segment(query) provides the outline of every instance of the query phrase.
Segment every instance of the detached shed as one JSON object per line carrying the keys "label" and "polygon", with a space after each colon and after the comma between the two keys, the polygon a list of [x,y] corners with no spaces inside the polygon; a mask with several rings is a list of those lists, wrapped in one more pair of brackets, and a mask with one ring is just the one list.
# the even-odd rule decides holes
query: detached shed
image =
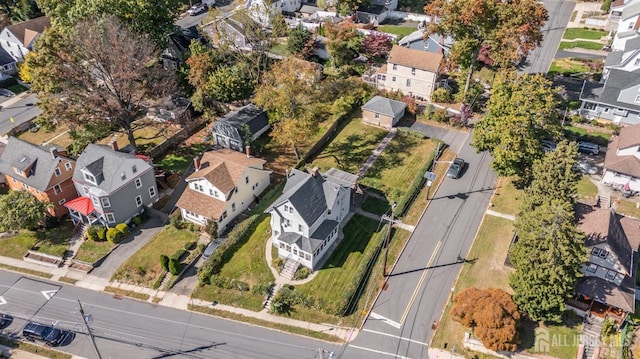
{"label": "detached shed", "polygon": [[403,102],[386,98],[381,96],[375,96],[365,104],[361,108],[363,112],[363,122],[369,124],[388,129],[390,129],[405,115],[406,104]]}
{"label": "detached shed", "polygon": [[245,130],[248,130],[251,136],[251,140],[255,140],[270,128],[266,112],[259,108],[254,104],[250,104],[241,108],[237,111],[231,112],[215,122],[213,126],[212,134],[215,144],[225,148],[229,148],[237,151],[244,152],[244,140],[246,140]]}

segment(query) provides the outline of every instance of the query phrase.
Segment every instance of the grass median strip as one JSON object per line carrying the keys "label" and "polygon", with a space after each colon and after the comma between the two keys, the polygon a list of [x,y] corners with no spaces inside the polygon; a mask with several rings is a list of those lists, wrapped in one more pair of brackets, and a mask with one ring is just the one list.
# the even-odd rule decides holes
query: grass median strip
{"label": "grass median strip", "polygon": [[[25,342],[15,341],[4,337],[0,337],[0,345],[8,347],[39,355],[40,356],[53,359],[71,359],[72,355],[51,349]],[[24,357],[14,353],[16,358]]]}
{"label": "grass median strip", "polygon": [[53,276],[52,274],[24,268],[18,267],[13,266],[4,264],[0,264],[0,268],[31,275],[42,277],[48,279],[52,278]]}
{"label": "grass median strip", "polygon": [[146,301],[150,298],[150,295],[144,293],[140,293],[133,291],[118,288],[109,286],[104,288],[104,292],[112,293],[117,296],[123,296],[135,299]]}

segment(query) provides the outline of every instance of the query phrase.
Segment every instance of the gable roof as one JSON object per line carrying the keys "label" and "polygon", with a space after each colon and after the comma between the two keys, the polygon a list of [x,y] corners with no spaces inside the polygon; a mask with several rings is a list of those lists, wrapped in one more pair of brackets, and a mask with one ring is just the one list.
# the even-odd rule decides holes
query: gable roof
{"label": "gable roof", "polygon": [[621,138],[618,136],[613,136],[609,144],[605,157],[604,166],[606,170],[613,171],[635,177],[640,177],[640,159],[633,155],[621,156],[618,155],[618,148],[626,148],[619,146],[618,142]]}
{"label": "gable roof", "polygon": [[228,193],[235,188],[246,168],[248,167],[262,170],[263,166],[266,161],[253,157],[247,157],[245,154],[225,148],[213,151],[205,152],[202,157],[200,168],[187,177],[187,181],[191,181],[203,178],[225,193]]}
{"label": "gable roof", "polygon": [[269,126],[268,118],[266,112],[261,109],[254,104],[249,104],[235,111],[229,112],[223,117],[214,122],[213,128],[214,132],[224,126],[229,126],[238,129],[244,125],[248,125],[250,132],[253,134],[257,133],[266,126]]}
{"label": "gable roof", "polygon": [[396,64],[412,68],[420,69],[426,71],[435,72],[439,71],[443,55],[439,52],[436,53],[423,51],[396,45],[393,45],[388,57],[387,63]]}
{"label": "gable roof", "polygon": [[180,197],[176,204],[177,207],[185,209],[214,221],[219,219],[225,210],[226,206],[225,202],[187,187]]}
{"label": "gable roof", "polygon": [[51,27],[50,19],[46,16],[42,16],[37,18],[25,21],[15,24],[7,26],[6,29],[12,33],[14,37],[18,39],[25,47],[29,45],[34,39],[38,34],[42,34],[46,28]]}
{"label": "gable roof", "polygon": [[[57,177],[54,176],[55,170],[61,161],[66,161],[73,162],[73,160],[59,155],[54,159],[50,150],[22,140],[11,136],[0,158],[0,172],[32,187],[43,192],[57,184],[61,183],[72,177],[71,171],[62,171],[61,175]],[[29,171],[28,177],[24,177],[14,172],[14,168],[23,171]]]}
{"label": "gable roof", "polygon": [[623,149],[634,146],[640,145],[640,125],[634,125],[632,126],[626,126],[621,128],[618,136],[618,142],[616,147],[619,149]]}
{"label": "gable roof", "polygon": [[372,112],[377,113],[394,118],[405,110],[406,104],[403,102],[395,100],[380,96],[375,96],[362,106],[362,110],[367,110]]}
{"label": "gable roof", "polygon": [[337,221],[331,220],[325,220],[311,236],[312,237],[307,237],[295,232],[284,232],[279,238],[280,241],[290,244],[295,244],[303,251],[309,253],[314,253],[317,248],[320,247],[323,242],[327,237],[339,224]]}
{"label": "gable roof", "polygon": [[0,47],[0,66],[3,66],[8,65],[14,63],[16,63],[16,60],[8,53],[3,49],[5,48]]}
{"label": "gable roof", "polygon": [[620,92],[634,86],[640,85],[640,69],[632,72],[612,68],[604,84],[589,82],[585,82],[580,96],[580,100],[600,103],[624,109],[631,109],[636,111],[640,111],[640,106],[632,103],[618,101]]}
{"label": "gable roof", "polygon": [[[108,145],[89,144],[77,159],[76,166],[73,177],[74,181],[81,183],[84,185],[101,190],[105,194],[110,194],[123,185],[134,180],[144,173],[152,168],[150,164],[133,154],[120,151],[115,151]],[[96,177],[98,184],[93,184],[85,180],[82,171],[87,171]],[[134,165],[136,168],[136,173],[131,172]],[[125,179],[122,179],[121,174],[125,172]]]}
{"label": "gable roof", "polygon": [[402,38],[398,41],[398,45],[418,50],[432,52],[448,52],[453,44],[454,40],[450,37],[443,38],[436,34],[430,34],[426,40],[424,40],[424,31],[419,29],[408,35]]}

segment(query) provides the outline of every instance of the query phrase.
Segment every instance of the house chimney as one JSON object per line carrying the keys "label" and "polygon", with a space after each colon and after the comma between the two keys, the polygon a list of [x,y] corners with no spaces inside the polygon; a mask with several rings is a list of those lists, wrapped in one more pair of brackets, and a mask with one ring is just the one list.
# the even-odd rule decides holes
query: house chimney
{"label": "house chimney", "polygon": [[110,143],[110,145],[113,151],[117,151],[119,150],[117,142],[114,138]]}
{"label": "house chimney", "polygon": [[49,150],[50,153],[53,159],[56,159],[58,156],[58,149],[57,151],[56,147],[51,147]]}
{"label": "house chimney", "polygon": [[318,167],[313,167],[311,171],[312,172],[310,172],[313,177],[316,177],[318,172]]}
{"label": "house chimney", "polygon": [[250,156],[250,150],[251,146],[250,145],[246,145],[245,148],[245,152],[248,159]]}
{"label": "house chimney", "polygon": [[285,175],[286,177],[284,178],[289,178],[289,171],[287,168],[285,171]]}
{"label": "house chimney", "polygon": [[200,169],[201,164],[201,160],[200,156],[195,156],[193,160],[194,164],[194,167],[196,171]]}

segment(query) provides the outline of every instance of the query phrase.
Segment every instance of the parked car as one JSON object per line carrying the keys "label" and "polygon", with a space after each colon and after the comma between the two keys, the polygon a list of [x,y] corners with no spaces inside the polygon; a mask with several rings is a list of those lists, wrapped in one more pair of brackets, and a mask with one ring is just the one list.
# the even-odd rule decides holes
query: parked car
{"label": "parked car", "polygon": [[555,150],[557,146],[556,143],[550,140],[542,140],[541,143],[542,143],[542,147],[545,152],[550,152]]}
{"label": "parked car", "polygon": [[13,317],[10,317],[12,316],[6,314],[0,313],[0,328],[3,328],[13,321]]}
{"label": "parked car", "polygon": [[32,123],[30,126],[29,131],[33,133],[35,133],[39,131],[40,127],[40,125],[36,123]]}
{"label": "parked car", "polygon": [[208,245],[203,252],[203,259],[206,260],[212,255],[216,248],[220,245],[221,241],[220,239],[216,239],[212,241]]}
{"label": "parked car", "polygon": [[201,3],[197,3],[199,4],[194,4],[192,7],[187,10],[187,13],[191,16],[196,16],[208,10],[208,6]]}
{"label": "parked car", "polygon": [[23,337],[29,340],[34,341],[41,342],[49,346],[57,346],[62,344],[71,334],[71,332],[63,330],[58,329],[51,326],[34,322],[29,322],[23,329],[22,333]]}
{"label": "parked car", "polygon": [[599,152],[599,147],[597,144],[590,142],[582,141],[578,143],[578,151],[582,153],[586,153],[592,155],[597,155]]}
{"label": "parked car", "polygon": [[453,162],[451,164],[446,174],[447,177],[457,179],[460,175],[465,164],[464,160],[460,158],[455,158]]}

